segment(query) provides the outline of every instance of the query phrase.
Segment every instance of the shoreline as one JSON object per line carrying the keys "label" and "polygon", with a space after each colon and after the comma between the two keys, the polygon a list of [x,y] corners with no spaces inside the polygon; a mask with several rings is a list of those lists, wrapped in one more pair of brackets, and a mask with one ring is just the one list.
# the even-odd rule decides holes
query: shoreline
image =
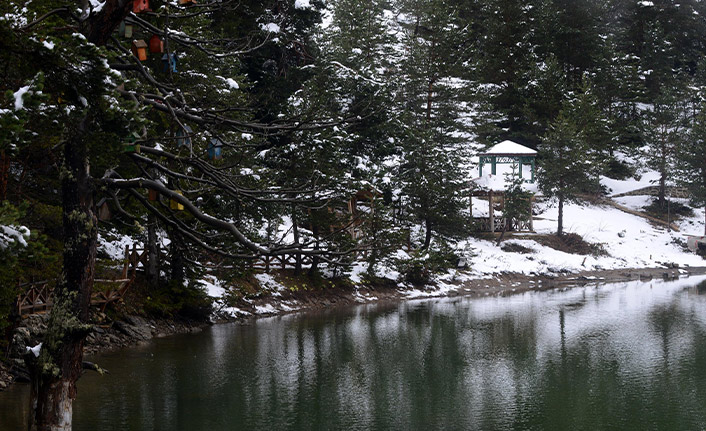
{"label": "shoreline", "polygon": [[[669,280],[706,274],[706,266],[700,267],[671,267],[637,268],[578,272],[554,276],[537,274],[507,273],[496,274],[487,278],[476,278],[444,284],[443,288],[416,290],[406,290],[393,282],[377,284],[361,284],[352,289],[336,287],[313,291],[287,291],[276,295],[268,294],[248,301],[243,300],[238,304],[241,310],[249,310],[250,315],[240,314],[235,317],[228,317],[223,313],[215,313],[218,318],[212,322],[203,322],[169,319],[153,319],[129,315],[110,323],[104,314],[96,312],[94,330],[87,338],[84,352],[86,356],[112,352],[150,342],[152,339],[187,333],[199,332],[211,324],[234,323],[247,324],[255,319],[318,310],[335,307],[352,306],[364,304],[444,297],[463,297],[476,298],[494,296],[509,296],[532,291],[545,291],[557,288],[569,288],[590,285],[600,285],[640,280],[647,281],[654,279]],[[35,315],[22,321],[24,325],[14,331],[13,341],[33,346],[47,316]],[[0,391],[5,390],[14,384],[25,382],[22,372],[12,368],[12,364],[21,367],[16,349],[10,363],[0,362]],[[270,311],[257,313],[257,309]]]}
{"label": "shoreline", "polygon": [[[269,295],[247,301],[240,301],[238,308],[251,314],[219,319],[217,323],[238,322],[245,322],[260,318],[324,309],[335,306],[349,306],[386,301],[400,301],[416,299],[464,296],[474,298],[492,296],[507,296],[532,291],[544,291],[556,288],[576,287],[591,284],[607,284],[641,280],[646,281],[653,279],[671,280],[683,277],[706,275],[706,266],[702,267],[672,267],[636,268],[577,272],[554,276],[542,274],[502,273],[483,278],[475,278],[444,284],[444,288],[417,290],[408,290],[393,283],[378,285],[360,284],[354,289],[331,288],[322,291],[300,292],[284,292],[277,296]],[[257,313],[258,309],[269,309],[273,312]],[[285,309],[276,307],[284,304]],[[291,304],[296,304],[296,308],[292,308]]]}

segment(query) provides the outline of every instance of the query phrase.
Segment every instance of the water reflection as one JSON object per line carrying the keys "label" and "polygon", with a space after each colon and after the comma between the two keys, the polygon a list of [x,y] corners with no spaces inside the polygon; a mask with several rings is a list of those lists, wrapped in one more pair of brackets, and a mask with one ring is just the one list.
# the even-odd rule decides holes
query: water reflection
{"label": "water reflection", "polygon": [[102,357],[99,362],[113,373],[105,379],[90,375],[80,382],[74,430],[100,430],[365,429],[482,429],[493,430],[706,429],[706,299],[693,279],[674,282],[633,283],[476,300],[459,298],[364,306],[318,314],[292,315],[257,321],[251,325],[220,325],[202,334],[160,340],[148,346]]}

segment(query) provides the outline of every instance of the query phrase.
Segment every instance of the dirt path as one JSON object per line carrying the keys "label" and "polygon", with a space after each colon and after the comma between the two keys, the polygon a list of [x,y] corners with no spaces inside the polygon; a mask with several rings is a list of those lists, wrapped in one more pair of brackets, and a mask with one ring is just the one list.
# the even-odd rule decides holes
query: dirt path
{"label": "dirt path", "polygon": [[670,229],[676,232],[680,231],[679,227],[672,223],[668,223],[665,221],[648,215],[639,211],[634,210],[620,204],[614,201],[610,198],[599,198],[597,202],[605,204],[627,213],[633,215],[643,218],[649,221],[654,224]]}

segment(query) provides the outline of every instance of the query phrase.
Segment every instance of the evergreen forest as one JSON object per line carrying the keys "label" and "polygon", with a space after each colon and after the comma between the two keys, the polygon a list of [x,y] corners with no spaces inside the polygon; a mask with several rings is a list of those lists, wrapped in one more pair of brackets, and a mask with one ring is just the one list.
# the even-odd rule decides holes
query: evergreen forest
{"label": "evergreen forest", "polygon": [[[668,205],[665,189],[673,184],[688,188],[694,206],[706,204],[706,5],[699,0],[59,0],[4,0],[0,6],[0,326],[6,346],[22,284],[54,279],[56,287],[48,334],[34,374],[39,396],[37,422],[50,421],[56,381],[76,382],[94,280],[108,278],[122,265],[124,247],[139,244],[150,257],[143,284],[142,313],[200,319],[209,316],[211,304],[200,282],[207,273],[232,283],[234,295],[245,295],[254,262],[289,254],[296,274],[316,281],[344,275],[353,261],[364,261],[371,280],[380,262],[394,261],[406,281],[423,284],[436,270],[457,265],[454,242],[471,234],[469,208],[470,180],[477,175],[476,154],[507,139],[538,151],[539,187],[546,196],[569,202],[586,194],[601,195],[600,175],[626,179],[645,166],[660,173],[657,207]],[[403,244],[414,252],[405,260],[394,254]],[[561,216],[556,233],[563,235]]]}

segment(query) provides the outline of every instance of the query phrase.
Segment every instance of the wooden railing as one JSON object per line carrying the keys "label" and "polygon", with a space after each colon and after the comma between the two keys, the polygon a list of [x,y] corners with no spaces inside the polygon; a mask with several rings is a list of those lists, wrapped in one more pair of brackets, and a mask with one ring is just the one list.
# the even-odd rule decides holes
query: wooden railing
{"label": "wooden railing", "polygon": [[280,255],[266,255],[250,261],[247,266],[254,270],[260,270],[268,273],[272,268],[284,269],[291,268],[296,268],[297,264],[297,257],[299,256],[301,266],[310,266],[313,262],[312,257],[308,255],[286,254]]}
{"label": "wooden railing", "polygon": [[[147,266],[148,252],[134,246],[126,246],[121,278],[117,279],[95,279],[93,291],[91,297],[91,305],[99,307],[102,312],[109,304],[117,302],[122,299],[128,289],[135,280],[137,270],[140,265]],[[55,284],[58,282],[46,280],[19,285],[20,293],[17,298],[16,307],[19,316],[48,312],[53,305]],[[108,288],[95,289],[101,285],[108,285]]]}
{"label": "wooden railing", "polygon": [[[38,314],[48,312],[53,305],[54,297],[54,281],[45,280],[38,282],[28,283],[18,286],[24,288],[24,292],[19,294],[17,300],[17,311],[19,316],[25,316],[31,314]],[[121,299],[134,280],[134,278],[120,279],[115,280],[99,279],[94,280],[94,285],[104,284],[113,285],[107,289],[97,290],[92,293],[91,298],[91,305],[99,307],[102,312],[108,305]]]}

